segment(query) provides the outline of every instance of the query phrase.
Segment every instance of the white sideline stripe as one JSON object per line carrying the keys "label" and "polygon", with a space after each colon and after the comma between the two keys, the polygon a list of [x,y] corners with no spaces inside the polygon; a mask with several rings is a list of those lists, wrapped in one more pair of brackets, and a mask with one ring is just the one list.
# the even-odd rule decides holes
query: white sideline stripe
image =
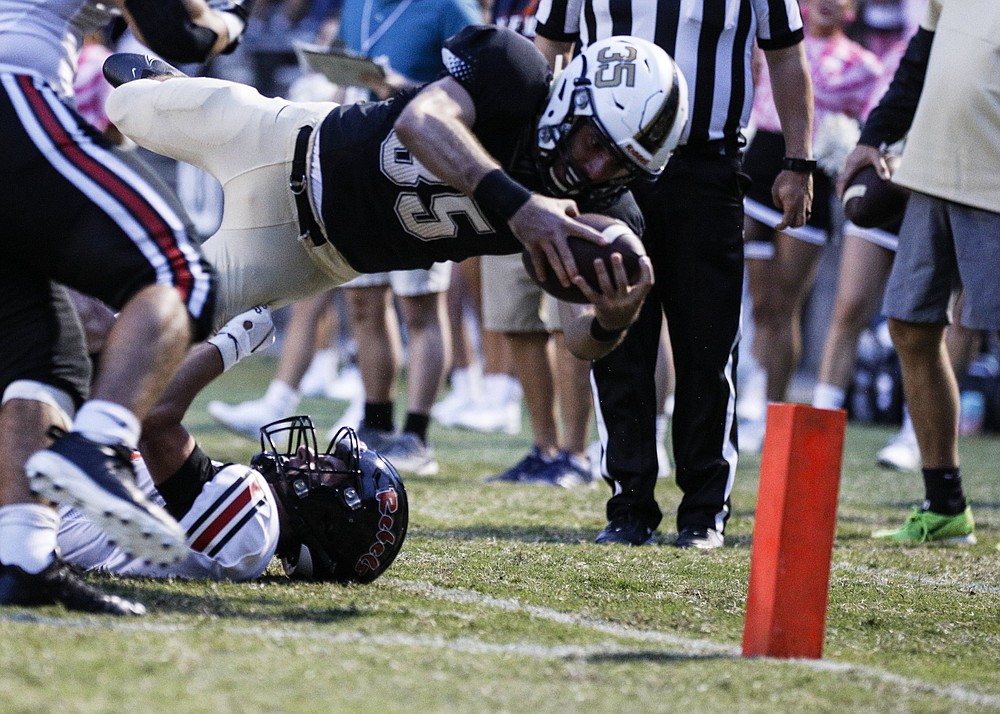
{"label": "white sideline stripe", "polygon": [[873,569],[854,565],[847,563],[833,564],[833,570],[848,572],[852,574],[863,576],[880,583],[889,583],[893,580],[906,580],[921,585],[935,586],[953,588],[967,593],[1000,594],[1000,586],[993,585],[972,581],[963,581],[949,578],[933,577],[901,571],[890,568],[883,568]]}
{"label": "white sideline stripe", "polygon": [[624,637],[643,641],[682,647],[689,653],[740,656],[741,648],[702,640],[691,639],[656,631],[640,630],[598,619],[538,606],[525,605],[516,599],[501,599],[473,591],[455,588],[444,588],[420,581],[396,581],[391,584],[402,590],[460,604],[469,604],[522,613],[535,617],[562,624],[581,625],[618,637]]}
{"label": "white sideline stripe", "polygon": [[[471,638],[423,637],[381,633],[346,632],[336,633],[301,629],[232,626],[220,628],[228,634],[279,640],[312,640],[335,644],[424,647],[471,654],[511,654],[541,659],[606,657],[610,654],[639,657],[650,654],[616,643],[550,646],[526,643],[491,643]],[[635,630],[594,619],[575,616],[538,607],[510,608],[507,604],[516,604],[515,600],[501,600],[469,591],[453,590],[429,586],[429,590],[404,587],[403,589],[434,596],[434,590],[446,595],[460,594],[457,598],[445,597],[448,601],[531,611],[533,616],[544,617],[546,612],[560,617],[551,619],[590,626],[602,626],[628,637],[672,643],[687,650],[655,653],[681,659],[699,657],[698,648],[708,646],[715,654],[739,656],[739,648],[699,640],[687,639],[655,631]],[[758,658],[777,664],[789,664],[829,673],[851,675],[884,684],[889,684],[909,692],[919,692],[978,706],[1000,708],[1000,696],[984,694],[956,686],[942,686],[905,677],[866,666],[820,660]],[[174,634],[199,632],[199,626],[194,624],[111,621],[104,619],[73,619],[39,616],[33,614],[0,612],[0,621],[28,623],[67,628]]]}
{"label": "white sideline stripe", "polygon": [[[513,654],[541,659],[560,658],[586,658],[613,654],[640,656],[644,653],[618,643],[600,643],[592,645],[564,645],[550,646],[526,643],[492,643],[466,637],[451,639],[439,636],[414,636],[389,633],[344,632],[334,633],[311,630],[234,626],[220,628],[228,634],[279,640],[316,640],[333,644],[364,644],[380,647],[385,645],[396,646],[427,647],[471,654]],[[55,618],[23,614],[0,614],[0,621],[33,623],[50,626],[167,634],[197,632],[198,626],[178,623],[141,623],[137,622]],[[693,658],[696,654],[681,652],[668,653],[678,658]]]}
{"label": "white sideline stripe", "polygon": [[[225,633],[279,640],[316,640],[337,644],[387,645],[425,647],[472,654],[510,654],[538,658],[583,658],[612,655],[641,657],[652,653],[614,643],[550,646],[530,643],[492,643],[472,638],[425,637],[380,633],[344,632],[334,633],[302,629],[234,626],[221,628]],[[474,591],[458,588],[446,588],[420,581],[389,581],[391,586],[404,591],[453,603],[473,605],[521,613],[561,624],[580,625],[614,636],[667,645],[681,650],[655,653],[678,658],[692,658],[708,654],[736,658],[741,656],[740,648],[698,639],[686,638],[654,630],[640,630],[602,620],[537,606],[525,605],[512,598],[497,598]],[[1000,696],[981,693],[959,686],[934,684],[863,665],[825,660],[756,658],[776,664],[788,664],[826,673],[851,675],[882,684],[888,684],[908,692],[918,692],[973,705],[1000,708]],[[37,616],[33,614],[0,612],[0,621],[36,623],[49,626],[136,632],[182,633],[197,632],[198,626],[193,624],[114,621],[103,619],[72,619]],[[944,585],[954,586],[963,584],[950,581],[941,581]],[[454,613],[459,617],[469,613]]]}
{"label": "white sideline stripe", "polygon": [[[402,590],[461,604],[472,604],[528,614],[535,617],[565,624],[576,624],[593,628],[611,635],[667,644],[683,649],[689,656],[709,653],[740,657],[742,649],[703,640],[685,638],[657,631],[635,629],[594,618],[585,617],[537,606],[524,605],[515,599],[501,599],[473,591],[455,588],[445,588],[421,581],[396,581],[391,583]],[[868,666],[823,660],[800,659],[756,658],[776,663],[787,663],[823,672],[853,675],[898,687],[903,690],[920,692],[979,706],[1000,707],[1000,696],[985,694],[957,686],[943,686],[906,677]],[[684,653],[669,653],[677,656]]]}

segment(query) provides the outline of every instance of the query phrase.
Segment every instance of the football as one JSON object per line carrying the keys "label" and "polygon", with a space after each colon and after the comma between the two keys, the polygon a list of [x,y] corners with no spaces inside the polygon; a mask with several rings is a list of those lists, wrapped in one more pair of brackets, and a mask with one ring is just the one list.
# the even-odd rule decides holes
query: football
{"label": "football", "polygon": [[[646,254],[641,241],[632,230],[619,220],[600,214],[582,214],[577,220],[600,231],[611,242],[600,245],[584,239],[568,236],[568,244],[580,273],[595,290],[600,290],[594,263],[595,259],[603,259],[613,281],[610,257],[616,252],[622,255],[628,281],[631,286],[640,277],[639,259]],[[578,303],[589,302],[576,285],[565,287],[560,284],[553,271],[547,265],[544,276],[536,275],[530,256],[526,250],[522,252],[522,261],[529,275],[546,292],[563,301]]]}
{"label": "football", "polygon": [[[906,206],[909,191],[889,181],[885,181],[878,176],[873,166],[865,165],[849,180],[843,196],[843,204],[845,216],[856,225],[865,228],[876,228],[889,226],[900,219]],[[891,156],[887,158],[890,170],[894,171],[898,162],[897,157]]]}

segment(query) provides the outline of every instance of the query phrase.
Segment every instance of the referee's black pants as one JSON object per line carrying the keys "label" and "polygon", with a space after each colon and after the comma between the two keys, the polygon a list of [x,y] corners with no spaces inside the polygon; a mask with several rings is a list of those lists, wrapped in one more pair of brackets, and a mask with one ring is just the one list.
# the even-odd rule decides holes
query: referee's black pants
{"label": "referee's black pants", "polygon": [[662,314],[666,314],[676,373],[676,386],[672,428],[676,481],[683,495],[677,514],[677,527],[708,527],[723,531],[730,514],[730,499],[738,453],[735,414],[735,386],[743,275],[743,197],[748,180],[742,172],[739,157],[705,153],[675,155],[657,183],[632,187],[647,224],[643,241],[654,265],[655,287],[621,346],[594,364],[593,377],[598,399],[597,409],[606,455],[606,474],[614,492],[606,507],[608,520],[630,516],[655,529],[663,516],[653,494],[657,479],[655,439],[656,400],[654,378]]}

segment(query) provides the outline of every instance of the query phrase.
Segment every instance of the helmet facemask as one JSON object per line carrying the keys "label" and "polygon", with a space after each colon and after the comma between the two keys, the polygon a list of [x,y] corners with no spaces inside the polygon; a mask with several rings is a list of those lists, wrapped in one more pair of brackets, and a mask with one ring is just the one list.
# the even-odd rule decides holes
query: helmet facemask
{"label": "helmet facemask", "polygon": [[353,430],[346,427],[338,431],[324,452],[319,452],[314,426],[309,416],[297,416],[271,423],[261,428],[261,452],[251,462],[271,484],[286,513],[284,527],[290,528],[297,544],[279,554],[287,574],[293,577],[320,580],[371,582],[388,567],[401,547],[407,524],[408,509],[405,492],[398,475],[390,465],[362,444]]}

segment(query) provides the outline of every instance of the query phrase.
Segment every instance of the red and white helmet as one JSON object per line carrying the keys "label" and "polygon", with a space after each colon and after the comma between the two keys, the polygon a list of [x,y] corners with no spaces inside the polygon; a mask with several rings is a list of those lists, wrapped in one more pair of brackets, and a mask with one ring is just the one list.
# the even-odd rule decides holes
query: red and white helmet
{"label": "red and white helmet", "polygon": [[543,177],[548,187],[558,194],[572,194],[583,188],[562,185],[552,173],[552,162],[559,153],[565,151],[568,138],[578,122],[589,121],[597,127],[611,149],[630,170],[627,177],[616,183],[623,184],[640,177],[654,179],[661,174],[679,141],[688,117],[687,84],[679,68],[665,51],[651,42],[631,36],[615,36],[594,43],[576,57],[556,79],[537,128],[537,148]]}

